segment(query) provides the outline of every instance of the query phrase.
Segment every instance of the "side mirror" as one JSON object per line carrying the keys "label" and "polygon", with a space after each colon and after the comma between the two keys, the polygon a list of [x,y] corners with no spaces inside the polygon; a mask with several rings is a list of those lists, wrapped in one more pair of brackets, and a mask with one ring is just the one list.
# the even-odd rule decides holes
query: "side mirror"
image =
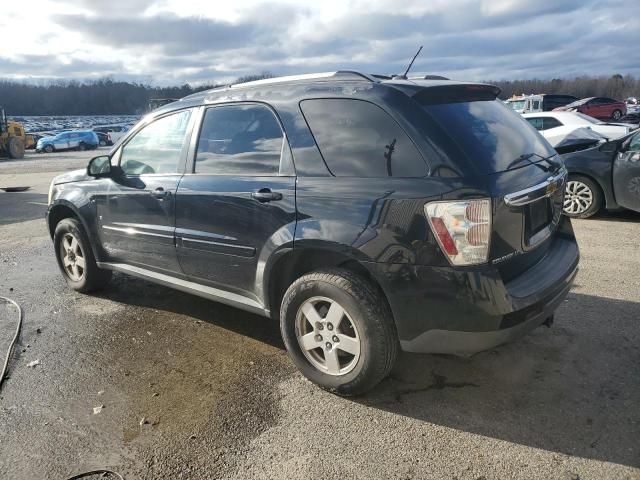
{"label": "side mirror", "polygon": [[99,156],[92,158],[89,162],[87,169],[87,175],[98,178],[99,177],[107,177],[111,175],[112,171],[110,161],[110,157],[105,155],[106,156]]}

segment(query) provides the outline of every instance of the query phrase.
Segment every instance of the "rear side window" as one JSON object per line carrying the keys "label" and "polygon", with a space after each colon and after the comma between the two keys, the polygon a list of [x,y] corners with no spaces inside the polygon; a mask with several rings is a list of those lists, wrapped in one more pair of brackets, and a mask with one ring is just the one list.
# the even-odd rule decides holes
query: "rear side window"
{"label": "rear side window", "polygon": [[421,177],[427,173],[424,160],[411,140],[394,119],[378,106],[366,101],[351,99],[313,99],[301,101],[300,106],[327,166],[334,176],[344,177]]}
{"label": "rear side window", "polygon": [[558,127],[563,125],[560,121],[555,118],[551,117],[544,117],[543,121],[544,129],[545,130]]}
{"label": "rear side window", "polygon": [[195,173],[201,173],[221,175],[262,175],[267,176],[278,175],[282,150],[284,142],[284,136],[280,125],[272,111],[264,105],[251,104],[253,105],[230,105],[207,108],[199,137],[195,165]]}

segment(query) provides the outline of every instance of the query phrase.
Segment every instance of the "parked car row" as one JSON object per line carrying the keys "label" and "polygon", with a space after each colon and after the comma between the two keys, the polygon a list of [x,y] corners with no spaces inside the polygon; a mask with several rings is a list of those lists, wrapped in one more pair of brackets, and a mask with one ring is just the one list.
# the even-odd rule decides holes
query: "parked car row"
{"label": "parked car row", "polygon": [[36,152],[40,153],[44,152],[49,153],[56,151],[75,150],[90,150],[98,148],[99,144],[98,136],[91,130],[75,130],[77,131],[63,132],[53,136],[44,137],[39,139],[36,145]]}
{"label": "parked car row", "polygon": [[538,94],[536,95],[528,95],[514,96],[508,99],[505,103],[515,111],[522,114],[527,113],[552,111],[551,110],[571,103],[579,99],[571,95],[555,94]]}
{"label": "parked car row", "polygon": [[44,152],[49,153],[56,151],[75,150],[89,150],[97,148],[99,146],[111,146],[118,142],[126,133],[130,127],[126,125],[102,125],[97,126],[90,130],[78,130],[64,131],[53,134],[34,134],[34,138],[38,138],[35,144],[36,153],[40,153]]}
{"label": "parked car row", "polygon": [[558,111],[579,112],[595,118],[605,120],[612,119],[617,121],[627,114],[627,103],[606,97],[590,97],[581,99],[566,105],[555,108],[554,111]]}
{"label": "parked car row", "polygon": [[[640,134],[638,128],[640,105],[637,98],[631,97],[624,102],[605,97],[590,97],[579,100],[567,95],[525,95],[511,98],[504,103],[522,115],[524,119],[543,136],[562,157],[569,174],[566,185],[563,212],[570,217],[587,218],[604,209],[612,210],[624,208],[640,211]],[[566,105],[553,106],[553,102],[566,101]],[[621,123],[622,119],[634,123]]]}
{"label": "parked car row", "polygon": [[565,153],[591,147],[595,144],[620,137],[635,129],[635,125],[620,123],[603,122],[584,114],[577,112],[554,111],[550,112],[529,113],[522,116],[544,136],[559,153]]}

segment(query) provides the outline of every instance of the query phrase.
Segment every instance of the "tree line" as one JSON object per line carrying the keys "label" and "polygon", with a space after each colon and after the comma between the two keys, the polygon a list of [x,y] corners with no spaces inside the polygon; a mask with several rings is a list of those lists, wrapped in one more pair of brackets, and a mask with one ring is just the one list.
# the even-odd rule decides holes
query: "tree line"
{"label": "tree line", "polygon": [[566,94],[581,98],[600,96],[623,100],[629,97],[640,97],[640,79],[630,75],[623,76],[619,74],[609,76],[583,76],[570,79],[555,78],[550,80],[533,79],[529,80],[512,80],[492,81],[486,82],[494,84],[501,88],[500,98],[507,99],[513,95],[546,93],[547,94]]}
{"label": "tree line", "polygon": [[[0,103],[9,115],[79,115],[142,114],[148,109],[149,101],[156,98],[180,98],[193,93],[215,87],[216,84],[193,86],[186,84],[179,86],[163,87],[120,81],[106,78],[95,81],[60,81],[37,84],[7,80],[0,80]],[[487,81],[500,87],[502,91],[499,98],[506,99],[513,95],[541,93],[559,93],[573,95],[579,98],[595,96],[604,96],[623,100],[630,96],[640,96],[640,79],[633,76],[616,74],[608,77],[583,76],[570,79],[544,79]],[[239,78],[233,83],[238,83],[272,77],[268,71],[261,74],[251,75]]]}
{"label": "tree line", "polygon": [[[0,79],[0,104],[9,116],[53,115],[57,116],[72,115],[116,115],[141,114],[147,112],[150,99],[174,98],[178,99],[190,94],[220,86],[216,84],[193,86],[187,83],[180,86],[161,87],[104,78],[94,81],[58,81],[39,84]],[[260,74],[241,77],[232,83],[241,83],[259,79],[273,77],[268,71]]]}

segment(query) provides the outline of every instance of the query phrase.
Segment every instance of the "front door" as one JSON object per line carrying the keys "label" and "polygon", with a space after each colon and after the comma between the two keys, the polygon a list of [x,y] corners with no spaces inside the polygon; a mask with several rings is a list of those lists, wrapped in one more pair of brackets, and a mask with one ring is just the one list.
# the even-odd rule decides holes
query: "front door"
{"label": "front door", "polygon": [[97,204],[99,235],[110,262],[128,264],[173,273],[180,273],[175,248],[175,195],[183,170],[191,124],[192,110],[184,110],[159,118],[143,127],[120,148],[114,157],[121,169],[121,174],[110,179],[105,193],[96,198]]}
{"label": "front door", "polygon": [[260,266],[271,251],[287,242],[292,242],[295,223],[295,180],[289,147],[278,119],[270,108],[262,104],[245,103],[212,107],[205,110],[190,174],[186,174],[179,183],[176,202],[176,236],[178,257],[184,273],[196,281],[260,300],[261,283]]}
{"label": "front door", "polygon": [[640,212],[640,133],[636,133],[625,142],[620,152],[616,155],[613,168],[613,179],[614,193],[618,204],[623,207]]}

